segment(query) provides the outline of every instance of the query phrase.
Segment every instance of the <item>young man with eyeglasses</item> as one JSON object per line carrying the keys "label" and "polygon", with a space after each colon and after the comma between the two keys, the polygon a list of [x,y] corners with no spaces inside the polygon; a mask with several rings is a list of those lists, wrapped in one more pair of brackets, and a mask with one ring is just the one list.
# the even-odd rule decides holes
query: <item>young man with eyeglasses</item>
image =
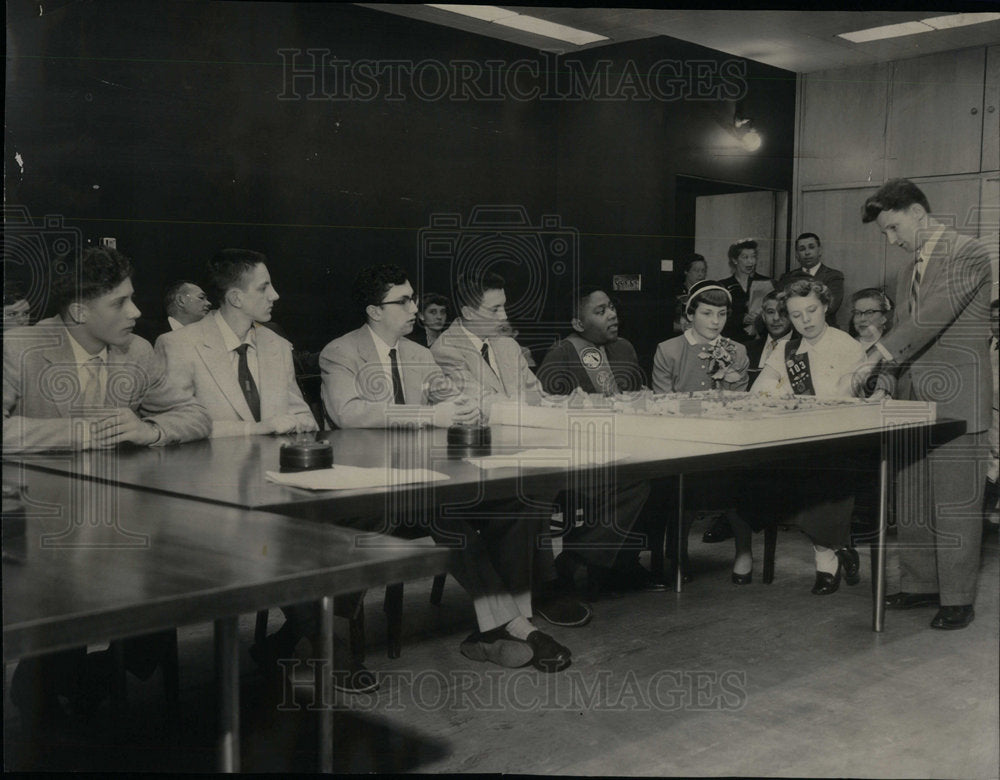
{"label": "young man with eyeglasses", "polygon": [[[384,427],[401,422],[427,423],[426,409],[432,407],[435,427],[480,422],[478,398],[461,394],[454,383],[447,380],[428,349],[404,337],[413,329],[417,310],[414,291],[403,268],[389,264],[363,268],[354,282],[353,297],[365,313],[365,324],[328,344],[320,356],[324,404],[331,419],[340,427]],[[545,673],[559,671],[570,664],[570,651],[531,625],[530,585],[533,548],[538,523],[519,516],[507,502],[487,502],[485,516],[460,516],[455,511],[435,513],[426,531],[436,540],[453,546],[456,538],[463,541],[449,571],[472,597],[479,630],[461,643],[461,653],[472,660],[492,662],[509,668],[531,664]],[[365,527],[365,519],[350,525]]]}

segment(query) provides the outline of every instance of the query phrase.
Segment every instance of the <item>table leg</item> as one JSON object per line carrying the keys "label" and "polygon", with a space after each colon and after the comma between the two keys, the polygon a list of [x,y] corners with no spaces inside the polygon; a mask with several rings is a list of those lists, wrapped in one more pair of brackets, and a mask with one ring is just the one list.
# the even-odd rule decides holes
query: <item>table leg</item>
{"label": "table leg", "polygon": [[878,538],[875,557],[873,560],[872,575],[875,580],[873,619],[873,631],[882,633],[884,625],[885,599],[885,568],[887,525],[888,484],[887,443],[883,436],[879,468],[879,487]]}
{"label": "table leg", "polygon": [[325,774],[333,774],[333,720],[332,677],[334,667],[333,650],[334,600],[332,596],[325,596],[319,600],[319,623],[320,627],[318,655],[320,662],[315,668],[320,678],[314,682],[318,691],[321,704],[318,727],[319,751],[319,772]]}
{"label": "table leg", "polygon": [[219,771],[224,772],[240,772],[239,717],[239,670],[238,647],[238,616],[217,619],[214,623],[214,642],[219,721],[218,722],[218,753]]}
{"label": "table leg", "polygon": [[683,575],[682,564],[685,532],[684,513],[684,475],[679,473],[678,478],[677,532],[675,558],[675,569],[676,573],[675,588],[675,593],[681,593],[683,588]]}

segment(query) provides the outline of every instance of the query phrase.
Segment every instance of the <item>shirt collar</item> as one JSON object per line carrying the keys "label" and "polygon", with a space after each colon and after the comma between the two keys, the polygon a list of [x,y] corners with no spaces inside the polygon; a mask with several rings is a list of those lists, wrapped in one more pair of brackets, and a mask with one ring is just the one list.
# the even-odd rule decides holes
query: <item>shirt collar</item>
{"label": "shirt collar", "polygon": [[939,225],[937,229],[930,235],[921,248],[917,256],[918,260],[927,261],[932,257],[936,249],[936,245],[945,231],[945,225]]}
{"label": "shirt collar", "polygon": [[255,349],[255,331],[256,325],[252,324],[245,337],[242,341],[239,338],[221,315],[218,310],[212,312],[221,333],[227,351],[235,351],[242,343],[246,343]]}
{"label": "shirt collar", "polygon": [[796,350],[796,354],[800,354],[813,351],[819,348],[822,343],[827,339],[831,330],[831,328],[828,324],[822,335],[816,343],[810,343],[804,336],[801,340],[799,346]]}
{"label": "shirt collar", "polygon": [[699,342],[696,336],[693,335],[694,331],[693,327],[684,331],[684,336],[688,343],[693,346],[715,346],[719,341],[721,337],[721,334],[711,341],[706,344]]}
{"label": "shirt collar", "polygon": [[[779,338],[774,340],[774,344],[779,344],[788,340],[789,340],[792,334],[791,330]],[[767,337],[769,343],[773,338],[769,333]]]}
{"label": "shirt collar", "polygon": [[373,339],[374,345],[381,361],[387,365],[390,363],[389,351],[396,348],[398,353],[398,341],[396,346],[389,346],[366,322],[366,325]]}
{"label": "shirt collar", "polygon": [[79,365],[83,365],[89,362],[93,358],[100,357],[103,362],[107,362],[108,354],[108,348],[106,344],[97,354],[91,354],[73,337],[72,332],[68,330],[70,345],[72,349],[76,363]]}
{"label": "shirt collar", "polygon": [[173,317],[168,315],[167,319],[168,323],[172,330],[178,330],[184,327],[184,323],[181,322]]}
{"label": "shirt collar", "polygon": [[458,319],[457,325],[466,335],[472,342],[476,350],[477,351],[481,351],[484,341],[467,329],[462,321]]}
{"label": "shirt collar", "polygon": [[817,274],[820,267],[823,263],[818,263],[810,268],[804,269],[810,276],[815,277]]}

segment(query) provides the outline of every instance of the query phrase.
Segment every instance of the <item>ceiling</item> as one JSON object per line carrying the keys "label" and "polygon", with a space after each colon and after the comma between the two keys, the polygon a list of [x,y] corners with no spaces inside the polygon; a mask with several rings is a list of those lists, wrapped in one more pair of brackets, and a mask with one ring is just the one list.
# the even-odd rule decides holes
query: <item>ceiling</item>
{"label": "ceiling", "polygon": [[[906,58],[932,53],[1000,42],[1000,21],[858,44],[836,37],[840,33],[945,15],[956,11],[844,11],[688,10],[503,6],[510,10],[606,36],[610,39],[582,47],[419,4],[392,4],[358,3],[369,8],[447,26],[523,45],[542,51],[564,53],[663,35],[668,36],[784,69],[802,73]],[[976,10],[993,10],[990,3]]]}

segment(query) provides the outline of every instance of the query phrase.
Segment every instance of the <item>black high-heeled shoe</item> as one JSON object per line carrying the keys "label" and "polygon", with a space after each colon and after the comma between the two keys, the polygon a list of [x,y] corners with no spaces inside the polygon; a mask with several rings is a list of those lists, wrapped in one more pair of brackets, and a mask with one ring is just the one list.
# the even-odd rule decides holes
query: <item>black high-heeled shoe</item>
{"label": "black high-heeled shoe", "polygon": [[817,571],[815,583],[810,592],[815,595],[828,595],[838,591],[840,582],[842,567],[838,561],[838,567],[835,574],[830,574],[825,572]]}
{"label": "black high-heeled shoe", "polygon": [[857,585],[860,581],[860,562],[859,555],[856,549],[852,547],[845,547],[834,551],[843,570],[843,575],[845,583],[849,586]]}

